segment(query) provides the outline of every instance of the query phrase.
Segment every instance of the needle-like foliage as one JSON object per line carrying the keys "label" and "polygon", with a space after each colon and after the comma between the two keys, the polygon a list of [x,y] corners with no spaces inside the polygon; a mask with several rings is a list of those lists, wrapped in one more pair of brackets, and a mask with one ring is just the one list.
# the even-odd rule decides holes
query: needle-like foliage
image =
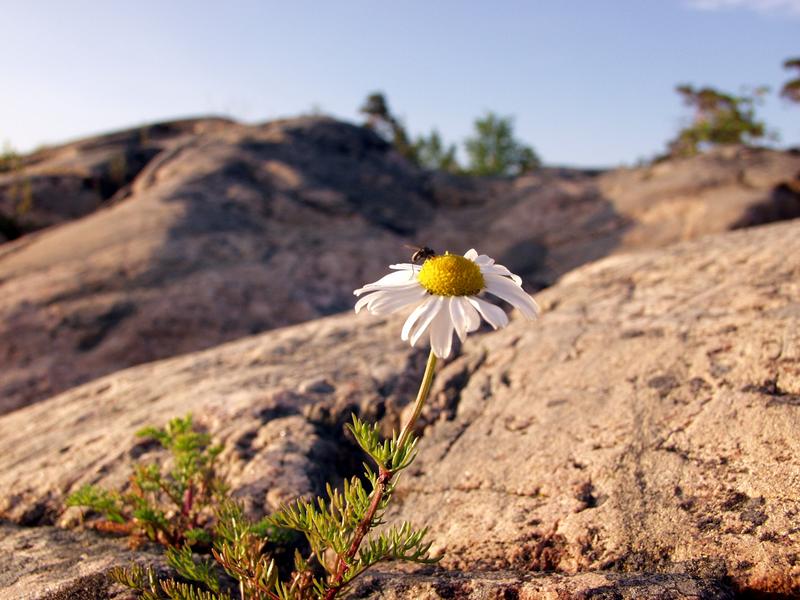
{"label": "needle-like foliage", "polygon": [[[182,541],[168,544],[166,561],[178,577],[161,579],[151,570],[136,566],[112,571],[112,579],[136,591],[147,600],[232,600],[238,590],[239,600],[331,600],[368,568],[387,559],[430,564],[439,559],[429,557],[430,543],[425,541],[426,530],[415,530],[407,523],[388,528],[384,527],[384,514],[395,489],[395,475],[410,465],[416,454],[416,438],[410,436],[382,439],[377,428],[354,417],[350,429],[359,445],[374,462],[374,468],[366,464],[364,477],[347,479],[340,490],[328,485],[325,498],[299,499],[255,524],[246,518],[242,506],[226,497],[224,485],[212,477],[218,493],[210,497],[214,511],[205,528],[177,528],[174,515],[151,502],[152,494],[163,494],[168,499],[186,498],[187,490],[205,489],[201,485],[213,472],[213,460],[219,452],[207,436],[192,431],[190,418],[173,420],[165,429],[147,429],[142,432],[173,452],[174,468],[165,476],[156,464],[138,466],[134,475],[134,493],[123,494],[87,486],[72,496],[70,502],[102,512],[109,523],[136,528],[148,537]],[[303,533],[311,550],[306,555],[295,549],[293,570],[283,577],[270,551],[290,543],[292,530]],[[194,551],[201,548],[199,531],[210,547],[211,557],[198,556]]]}
{"label": "needle-like foliage", "polygon": [[153,439],[170,453],[169,469],[153,463],[135,465],[127,492],[110,491],[93,485],[85,485],[67,498],[66,505],[83,507],[99,515],[100,519],[89,522],[96,528],[130,535],[134,544],[146,538],[167,546],[179,547],[186,543],[193,545],[208,545],[212,542],[209,528],[212,504],[225,493],[225,486],[215,472],[214,463],[222,447],[213,444],[210,435],[194,430],[191,415],[173,419],[163,428],[148,427],[136,433],[140,437]]}
{"label": "needle-like foliage", "polygon": [[[369,488],[357,476],[345,481],[341,491],[328,486],[327,497],[313,500],[300,499],[285,507],[270,518],[275,527],[299,531],[305,536],[311,549],[310,557],[296,556],[293,582],[305,582],[304,586],[297,585],[295,595],[277,595],[282,600],[296,600],[310,598],[332,599],[355,578],[377,562],[388,560],[399,560],[421,563],[432,563],[439,559],[429,557],[430,543],[425,541],[426,530],[414,531],[408,522],[370,536],[370,532],[384,524],[384,514],[395,489],[394,479],[397,473],[409,466],[415,457],[417,439],[410,435],[402,440],[396,435],[387,440],[382,440],[376,427],[360,421],[355,415],[349,428],[359,445],[375,463],[377,471],[365,464],[365,478]],[[317,577],[313,568],[314,561],[324,570],[324,578]]]}
{"label": "needle-like foliage", "polygon": [[730,144],[751,144],[767,135],[765,123],[757,118],[756,109],[769,89],[763,86],[755,89],[750,93],[746,92],[738,96],[720,91],[711,87],[697,88],[684,84],[676,87],[676,91],[681,95],[686,105],[692,108],[694,114],[692,123],[681,130],[676,138],[669,143],[670,155],[681,157],[694,156],[706,147]]}

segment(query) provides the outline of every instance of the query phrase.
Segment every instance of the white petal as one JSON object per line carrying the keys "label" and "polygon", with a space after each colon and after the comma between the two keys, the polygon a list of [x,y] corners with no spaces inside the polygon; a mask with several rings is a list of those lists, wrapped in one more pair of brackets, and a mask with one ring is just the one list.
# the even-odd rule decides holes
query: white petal
{"label": "white petal", "polygon": [[525,292],[513,282],[504,277],[490,274],[485,274],[484,279],[488,292],[505,300],[520,310],[525,317],[529,319],[535,319],[539,311],[538,307],[533,299]]}
{"label": "white petal", "polygon": [[464,254],[464,257],[474,262],[478,256],[477,252],[474,248],[469,250]]}
{"label": "white petal", "polygon": [[492,265],[484,265],[480,267],[482,274],[491,274],[509,277],[517,285],[521,287],[522,281],[520,277],[514,274],[506,267],[502,265],[494,264]]}
{"label": "white petal", "polygon": [[411,346],[415,346],[417,342],[425,331],[441,310],[444,298],[441,296],[434,296],[431,303],[429,301],[427,310],[420,317],[414,331],[410,337],[410,342]]}
{"label": "white petal", "polygon": [[410,263],[396,263],[398,264],[393,264],[389,266],[390,269],[397,270],[402,270],[415,272],[415,271],[419,270],[420,266]]}
{"label": "white petal", "polygon": [[384,291],[371,294],[375,299],[367,304],[367,307],[372,314],[379,315],[384,315],[393,313],[413,303],[416,303],[427,294],[426,290],[420,286],[415,287],[417,288],[398,290]]}
{"label": "white petal", "polygon": [[494,329],[499,329],[505,327],[508,323],[508,318],[504,311],[500,308],[480,298],[474,297],[469,297],[469,302],[483,317]]}
{"label": "white petal", "polygon": [[353,294],[359,295],[367,291],[386,288],[391,288],[399,286],[406,286],[415,283],[416,281],[412,272],[408,271],[398,271],[386,275],[377,281],[367,284],[361,288],[355,290]]}
{"label": "white petal", "polygon": [[355,311],[357,315],[361,310],[365,306],[371,301],[373,300],[373,296],[380,294],[384,294],[387,292],[381,291],[376,291],[378,292],[373,292],[366,295],[360,298],[357,302],[355,306]]}
{"label": "white petal", "polygon": [[471,332],[475,331],[480,327],[481,321],[480,316],[476,310],[472,305],[467,298],[462,297],[461,302],[467,322],[467,332]]}
{"label": "white petal", "polygon": [[431,348],[436,356],[443,359],[449,358],[452,348],[453,323],[447,306],[449,299],[445,299],[442,310],[439,310],[431,325],[430,338]]}
{"label": "white petal", "polygon": [[480,266],[485,266],[494,264],[495,260],[486,255],[478,255],[473,261]]}
{"label": "white petal", "polygon": [[392,304],[396,301],[400,301],[400,306],[403,306],[414,301],[419,298],[424,294],[424,288],[418,285],[404,287],[396,287],[374,290],[369,290],[356,304],[356,312],[358,313],[362,307],[366,306],[370,312],[375,312],[376,308],[380,309],[383,305]]}
{"label": "white petal", "polygon": [[401,340],[408,341],[412,329],[419,318],[429,310],[431,305],[435,302],[436,297],[432,296],[425,300],[418,306],[414,310],[405,321],[401,334]]}
{"label": "white petal", "polygon": [[449,309],[450,315],[455,331],[462,343],[465,341],[468,330],[468,320],[465,313],[464,304],[468,304],[463,297],[457,296],[449,298]]}

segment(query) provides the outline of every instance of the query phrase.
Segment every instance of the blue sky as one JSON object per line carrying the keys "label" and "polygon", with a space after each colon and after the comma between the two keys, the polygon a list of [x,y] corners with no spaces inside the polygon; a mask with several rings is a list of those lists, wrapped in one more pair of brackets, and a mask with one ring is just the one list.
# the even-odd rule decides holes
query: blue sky
{"label": "blue sky", "polygon": [[[169,118],[214,113],[254,122],[319,110],[349,121],[360,121],[357,109],[368,92],[382,89],[413,135],[437,127],[446,139],[460,143],[469,133],[473,119],[488,109],[515,117],[517,134],[551,164],[598,166],[631,163],[658,153],[688,115],[673,90],[676,83],[709,84],[735,93],[744,85],[768,84],[775,90],[790,76],[782,67],[783,59],[800,55],[800,0],[551,0],[307,1],[80,1],[0,0],[1,87],[0,92],[0,140],[22,149]],[[789,106],[772,95],[760,113],[781,136],[780,145],[800,145],[800,106]]]}

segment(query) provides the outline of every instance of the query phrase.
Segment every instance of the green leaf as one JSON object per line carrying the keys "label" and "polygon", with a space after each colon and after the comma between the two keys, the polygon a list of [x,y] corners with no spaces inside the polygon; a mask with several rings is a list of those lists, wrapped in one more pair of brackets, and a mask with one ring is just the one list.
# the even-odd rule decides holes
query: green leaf
{"label": "green leaf", "polygon": [[194,528],[185,531],[183,535],[187,542],[191,544],[199,543],[209,545],[213,543],[213,536],[207,530],[200,528]]}
{"label": "green leaf", "polygon": [[378,424],[370,425],[362,421],[353,413],[352,418],[353,423],[347,426],[362,449],[377,463],[380,468],[385,469],[391,456],[391,443],[389,440],[383,441],[380,437]]}
{"label": "green leaf", "polygon": [[428,529],[413,530],[408,522],[404,522],[399,527],[394,526],[377,536],[363,542],[358,554],[358,559],[354,565],[346,574],[345,583],[352,580],[365,570],[378,562],[388,560],[398,560],[426,564],[432,564],[438,562],[442,557],[430,557],[428,553],[431,543],[424,540]]}
{"label": "green leaf", "polygon": [[274,544],[281,545],[289,545],[295,538],[296,534],[291,530],[277,527],[270,521],[268,517],[265,517],[260,520],[250,525],[250,531],[259,538],[265,539]]}
{"label": "green leaf", "polygon": [[380,436],[378,424],[370,425],[360,420],[356,415],[352,415],[353,423],[348,425],[348,429],[352,432],[354,437],[359,445],[376,463],[381,470],[390,470],[394,473],[404,469],[414,460],[417,440],[414,436],[409,436],[404,444],[400,447],[398,436],[394,435],[391,439],[382,440]]}
{"label": "green leaf", "polygon": [[110,579],[124,586],[135,590],[140,593],[143,600],[160,600],[161,596],[159,593],[160,589],[158,579],[154,571],[151,567],[144,568],[136,564],[134,564],[129,567],[114,567],[109,572]]}
{"label": "green leaf", "polygon": [[217,522],[214,529],[215,544],[219,545],[224,542],[234,545],[245,536],[249,528],[249,524],[244,514],[242,506],[233,500],[227,499],[222,501],[216,509]]}
{"label": "green leaf", "polygon": [[180,576],[189,580],[201,583],[214,592],[219,592],[219,584],[215,569],[214,562],[208,559],[196,561],[189,545],[184,545],[181,549],[169,548],[167,550],[166,556],[168,564],[173,567]]}
{"label": "green leaf", "polygon": [[69,495],[66,501],[66,506],[75,506],[86,507],[103,515],[109,520],[118,523],[125,523],[121,498],[118,494],[93,485],[84,485],[77,491]]}
{"label": "green leaf", "polygon": [[170,579],[161,581],[161,588],[170,600],[231,600],[231,596],[227,592],[219,593],[214,593],[200,590],[192,585]]}

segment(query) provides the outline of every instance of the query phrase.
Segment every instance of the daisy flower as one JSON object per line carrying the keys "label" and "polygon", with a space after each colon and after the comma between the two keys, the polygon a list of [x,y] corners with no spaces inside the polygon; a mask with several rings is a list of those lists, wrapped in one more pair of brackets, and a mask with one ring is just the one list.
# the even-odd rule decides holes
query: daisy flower
{"label": "daisy flower", "polygon": [[480,297],[483,292],[487,292],[508,302],[520,310],[527,319],[535,319],[539,310],[535,302],[521,287],[521,279],[486,255],[479,255],[473,248],[461,256],[447,253],[430,257],[421,265],[406,263],[390,265],[394,272],[353,292],[360,297],[355,306],[356,314],[365,308],[374,315],[390,314],[412,305],[416,305],[402,328],[401,338],[414,346],[427,332],[434,355],[445,359],[451,354],[453,332],[463,343],[467,334],[476,330],[480,325],[481,317],[496,330],[508,325],[508,318],[503,310]]}

